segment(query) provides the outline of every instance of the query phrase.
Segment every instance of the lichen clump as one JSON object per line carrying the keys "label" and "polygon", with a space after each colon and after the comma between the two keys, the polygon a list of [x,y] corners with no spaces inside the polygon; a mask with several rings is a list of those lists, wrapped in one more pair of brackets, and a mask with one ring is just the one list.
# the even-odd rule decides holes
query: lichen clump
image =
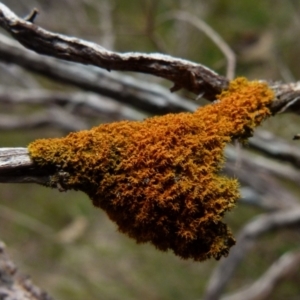
{"label": "lichen clump", "polygon": [[[224,161],[223,151],[226,145],[234,139],[245,141],[252,133],[254,128],[271,115],[269,107],[274,97],[273,93],[266,84],[239,78],[231,82],[228,90],[223,92],[214,103],[200,108],[193,113],[181,113],[149,118],[141,122],[125,121],[101,125],[90,130],[72,133],[63,138],[46,139],[36,140],[28,146],[32,158],[36,163],[53,171],[53,175],[49,181],[49,185],[61,184],[64,188],[84,191],[92,200],[94,205],[105,210],[111,219],[116,222],[120,231],[125,233],[140,243],[150,242],[163,251],[171,249],[182,258],[190,258],[200,261],[213,257],[217,259],[228,254],[229,249],[235,242],[230,230],[222,220],[224,213],[233,208],[240,195],[238,189],[239,185],[236,179],[232,179],[220,174]],[[64,172],[63,180],[59,179],[58,173]]]}

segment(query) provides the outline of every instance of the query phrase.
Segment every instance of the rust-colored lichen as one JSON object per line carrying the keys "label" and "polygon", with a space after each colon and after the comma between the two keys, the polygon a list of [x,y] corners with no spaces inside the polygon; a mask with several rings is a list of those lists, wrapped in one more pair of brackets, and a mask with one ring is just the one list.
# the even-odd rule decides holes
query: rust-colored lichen
{"label": "rust-colored lichen", "polygon": [[117,223],[119,230],[127,234],[138,242],[150,242],[161,250],[171,249],[182,258],[192,258],[199,261],[212,257],[217,259],[228,254],[229,249],[235,242],[230,230],[222,221],[223,213],[233,208],[239,196],[237,179],[231,179],[219,174],[224,162],[223,150],[227,143],[235,139],[245,140],[251,135],[254,128],[270,115],[269,106],[274,96],[265,83],[249,82],[245,79],[236,79],[230,85],[229,89],[221,94],[216,102],[199,109],[194,113],[182,113],[150,118],[142,122],[131,122],[127,121],[101,125],[90,130],[73,133],[64,138],[38,140],[28,145],[32,159],[39,165],[51,168],[55,174],[48,183],[53,186],[58,180],[58,172],[65,172],[64,181],[58,183],[66,189],[82,190],[89,195],[95,205],[105,210],[111,219]]}

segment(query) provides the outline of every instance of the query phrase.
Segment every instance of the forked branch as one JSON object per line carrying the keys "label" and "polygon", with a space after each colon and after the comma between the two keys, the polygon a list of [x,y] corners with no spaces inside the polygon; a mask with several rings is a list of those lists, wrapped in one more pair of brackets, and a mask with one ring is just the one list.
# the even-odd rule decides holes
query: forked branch
{"label": "forked branch", "polygon": [[167,55],[159,54],[149,54],[132,52],[126,53],[119,53],[108,50],[94,43],[50,32],[30,22],[16,16],[11,10],[0,2],[0,26],[7,30],[12,36],[27,48],[39,53],[70,61],[97,66],[109,70],[131,71],[155,75],[172,81],[174,85],[170,91],[175,91],[184,88],[196,94],[201,94],[208,99],[214,100],[216,95],[228,86],[228,80],[202,65],[191,62],[187,60],[172,57]]}
{"label": "forked branch", "polygon": [[[177,91],[183,88],[187,90],[203,97],[211,101],[216,99],[216,97],[220,92],[228,87],[229,81],[223,76],[219,75],[205,66],[186,60],[162,54],[153,53],[149,54],[135,52],[121,53],[110,51],[94,43],[85,41],[80,39],[50,32],[32,23],[32,17],[29,21],[18,17],[7,7],[0,2],[0,26],[8,32],[25,47],[38,53],[70,61],[99,67],[108,70],[130,71],[150,74],[170,80],[174,84],[170,91]],[[269,83],[270,87],[275,91],[276,99],[273,103],[271,109],[274,114],[283,111],[300,111],[300,83],[285,84]]]}

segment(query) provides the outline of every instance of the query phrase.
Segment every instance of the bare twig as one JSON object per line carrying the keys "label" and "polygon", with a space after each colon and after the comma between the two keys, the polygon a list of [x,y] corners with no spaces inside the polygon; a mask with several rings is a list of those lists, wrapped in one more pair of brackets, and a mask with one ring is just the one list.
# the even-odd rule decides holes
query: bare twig
{"label": "bare twig", "polygon": [[[148,54],[131,52],[127,53],[119,53],[107,50],[100,46],[90,42],[50,32],[22,19],[18,17],[7,7],[0,2],[0,26],[7,30],[13,37],[26,47],[39,53],[66,60],[99,67],[108,70],[115,70],[139,72],[155,75],[172,81],[174,84],[170,91],[176,91],[182,88],[186,89],[209,100],[215,100],[217,95],[223,90],[228,87],[229,81],[203,65],[161,54]],[[300,83],[282,84],[275,83],[270,85],[275,92],[276,98],[272,104],[271,109],[274,114],[279,112],[300,110]],[[11,60],[11,56],[6,53],[5,60]]]}
{"label": "bare twig", "polygon": [[[260,208],[272,211],[285,208],[297,207],[298,199],[271,176],[266,174],[266,170],[269,170],[263,165],[258,166],[250,160],[246,160],[243,156],[242,163],[242,168],[235,169],[235,162],[237,157],[233,149],[227,147],[226,154],[228,161],[223,169],[225,173],[238,178],[243,185],[242,192],[243,198],[240,202],[244,203],[259,206]],[[28,151],[24,148],[0,148],[0,182],[9,183],[14,183],[18,182],[27,183],[37,183],[48,186],[51,175],[58,174],[60,177],[59,170],[37,168],[30,159]],[[249,177],[249,173],[257,175]],[[281,200],[285,198],[285,202]]]}
{"label": "bare twig", "polygon": [[96,2],[92,3],[97,6],[100,16],[99,23],[101,30],[102,34],[102,38],[101,38],[103,45],[107,48],[112,50],[114,49],[115,39],[114,29],[113,22],[113,17],[112,15],[115,4],[114,1],[110,0],[104,0],[106,1]]}
{"label": "bare twig", "polygon": [[18,271],[15,265],[8,256],[6,252],[4,243],[0,241],[0,274],[1,272],[0,281],[0,293],[2,299],[11,300],[49,300],[53,299],[53,298],[36,286],[34,286],[30,279],[26,276],[21,275]]}
{"label": "bare twig", "polygon": [[7,81],[9,84],[9,86],[15,86],[17,85],[21,87],[32,88],[39,88],[40,86],[36,79],[30,74],[25,70],[19,66],[15,64],[9,64],[0,63],[0,67],[1,73],[6,75],[4,80],[2,82],[3,86]]}
{"label": "bare twig", "polygon": [[221,300],[260,300],[271,299],[271,295],[281,282],[297,272],[299,270],[300,262],[300,252],[298,251],[296,252],[290,252],[286,253],[279,258],[276,262],[272,264],[266,272],[251,285],[235,293],[221,298]]}
{"label": "bare twig", "polygon": [[203,299],[208,300],[215,300],[219,298],[228,282],[229,282],[238,266],[250,250],[254,244],[254,241],[261,235],[276,229],[278,229],[289,226],[300,224],[300,207],[290,209],[268,214],[264,214],[251,221],[243,228],[238,236],[236,245],[230,252],[228,257],[220,262],[214,271],[210,279],[207,290]]}
{"label": "bare twig", "polygon": [[29,157],[27,148],[0,148],[0,166],[1,170],[11,169],[15,168],[26,167],[32,166],[33,163]]}
{"label": "bare twig", "polygon": [[187,12],[181,11],[174,11],[167,14],[163,16],[162,21],[164,21],[168,19],[173,18],[189,23],[195,27],[199,30],[205,33],[216,45],[221,51],[224,55],[227,61],[227,66],[226,77],[230,80],[235,77],[236,59],[235,53],[233,51],[220,35],[210,26],[205,22],[199,18],[194,15]]}
{"label": "bare twig", "polygon": [[49,174],[51,174],[50,170],[42,170],[35,165],[30,158],[27,148],[0,148],[0,182],[5,183],[37,183],[46,185],[49,180]]}
{"label": "bare twig", "polygon": [[[18,89],[20,90],[1,88],[0,86],[0,103],[14,105],[19,105],[23,104],[48,106],[51,105],[56,105],[62,107],[67,107],[67,109],[82,115],[82,107],[87,108],[95,114],[99,115],[104,114],[107,119],[120,120],[141,120],[147,117],[148,115],[140,112],[129,106],[122,104],[104,96],[100,96],[94,93],[82,92],[64,92],[50,91],[39,89],[30,89],[32,90]],[[73,124],[69,124],[74,128],[71,130],[76,130],[75,120],[73,120]],[[0,128],[2,123],[4,128],[7,126],[5,122],[0,120]],[[80,126],[76,128],[85,128],[85,124],[81,122]],[[9,119],[8,124],[11,122]]]}
{"label": "bare twig", "polygon": [[35,7],[29,14],[30,15],[28,15],[23,19],[28,22],[34,23],[34,21],[39,12]]}
{"label": "bare twig", "polygon": [[0,114],[0,129],[5,130],[13,130],[21,128],[24,130],[29,129],[38,128],[51,125],[52,126],[57,126],[67,132],[72,131],[76,131],[85,129],[89,126],[77,116],[76,117],[64,110],[57,108],[52,108],[36,113],[25,116],[16,116],[4,114]]}
{"label": "bare twig", "polygon": [[30,71],[46,76],[59,82],[73,85],[82,89],[91,91],[117,100],[146,111],[149,113],[162,114],[169,112],[190,111],[194,111],[198,106],[197,104],[186,100],[180,97],[175,94],[171,94],[168,90],[159,85],[153,83],[145,82],[124,74],[120,75],[116,72],[110,73],[100,69],[88,67],[81,65],[65,62],[61,60],[50,57],[44,57],[26,49],[13,40],[5,36],[0,34],[0,60],[9,63],[17,64]]}
{"label": "bare twig", "polygon": [[[292,180],[299,182],[299,173],[290,166],[288,166],[279,163],[277,164],[273,161],[261,159],[257,160],[249,151],[235,151],[234,147],[226,147],[225,153],[227,160],[224,170],[226,174],[232,177],[237,177],[242,186],[242,197],[241,202],[259,207],[271,211],[283,209],[289,209],[293,207],[297,207],[299,204],[298,198],[292,193],[278,180],[273,176],[278,174],[282,175],[280,171],[281,171]],[[236,162],[239,159],[240,166],[237,169]]]}
{"label": "bare twig", "polygon": [[203,93],[204,98],[214,100],[216,95],[228,86],[228,80],[204,66],[185,60],[161,54],[127,53],[120,53],[109,51],[96,44],[78,39],[50,32],[39,27],[18,17],[8,8],[4,5],[0,3],[0,25],[10,33],[17,40],[26,47],[41,54],[44,54],[66,60],[100,67],[109,70],[115,70],[139,72],[158,76],[172,81],[174,84],[170,91],[176,91],[184,88],[196,94]]}
{"label": "bare twig", "polygon": [[[239,169],[249,169],[249,166],[252,166],[254,169],[263,171],[276,177],[288,179],[296,183],[300,182],[300,175],[299,171],[294,166],[286,164],[282,162],[270,159],[261,155],[259,156],[252,153],[249,151],[245,150],[239,154],[240,158],[240,164]],[[228,147],[225,152],[228,160],[231,161],[233,155],[236,156],[232,147]]]}
{"label": "bare twig", "polygon": [[27,228],[28,229],[39,234],[45,238],[47,239],[52,238],[53,235],[54,237],[54,231],[51,227],[28,215],[10,208],[4,205],[0,205],[0,211],[1,219],[5,219],[11,221],[20,225]]}
{"label": "bare twig", "polygon": [[279,83],[272,83],[270,84],[272,88],[275,92],[277,99],[277,101],[274,101],[273,106],[272,104],[272,109],[274,113],[281,113],[286,112],[299,114],[300,110],[300,81],[297,81],[299,82],[283,84]]}
{"label": "bare twig", "polygon": [[287,143],[286,141],[277,137],[270,132],[262,130],[257,130],[254,135],[249,141],[249,145],[253,148],[273,158],[275,158],[281,161],[289,162],[294,166],[292,167],[300,168],[300,149],[298,144]]}

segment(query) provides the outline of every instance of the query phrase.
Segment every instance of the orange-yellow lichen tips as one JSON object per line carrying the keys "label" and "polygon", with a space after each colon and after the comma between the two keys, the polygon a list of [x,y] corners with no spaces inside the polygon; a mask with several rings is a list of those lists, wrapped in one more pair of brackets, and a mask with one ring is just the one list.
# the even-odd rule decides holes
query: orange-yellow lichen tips
{"label": "orange-yellow lichen tips", "polygon": [[[140,242],[150,242],[162,250],[172,249],[174,253],[184,258],[192,258],[199,261],[212,257],[217,259],[228,254],[229,249],[235,242],[233,237],[226,224],[221,221],[225,211],[232,209],[239,196],[238,181],[219,174],[224,162],[223,150],[227,143],[236,138],[244,140],[250,136],[255,126],[259,125],[261,121],[271,115],[268,107],[272,102],[273,94],[266,85],[258,82],[249,82],[244,79],[237,79],[231,83],[229,89],[221,94],[215,103],[198,109],[195,113],[182,113],[150,118],[142,122],[123,122],[101,125],[90,130],[69,134],[66,138],[37,140],[28,146],[32,159],[38,164],[52,170],[54,175],[48,185],[60,184],[66,189],[82,190],[89,195],[95,205],[105,210],[111,219],[117,223],[119,230]],[[64,171],[63,180],[57,175],[59,171]]]}

